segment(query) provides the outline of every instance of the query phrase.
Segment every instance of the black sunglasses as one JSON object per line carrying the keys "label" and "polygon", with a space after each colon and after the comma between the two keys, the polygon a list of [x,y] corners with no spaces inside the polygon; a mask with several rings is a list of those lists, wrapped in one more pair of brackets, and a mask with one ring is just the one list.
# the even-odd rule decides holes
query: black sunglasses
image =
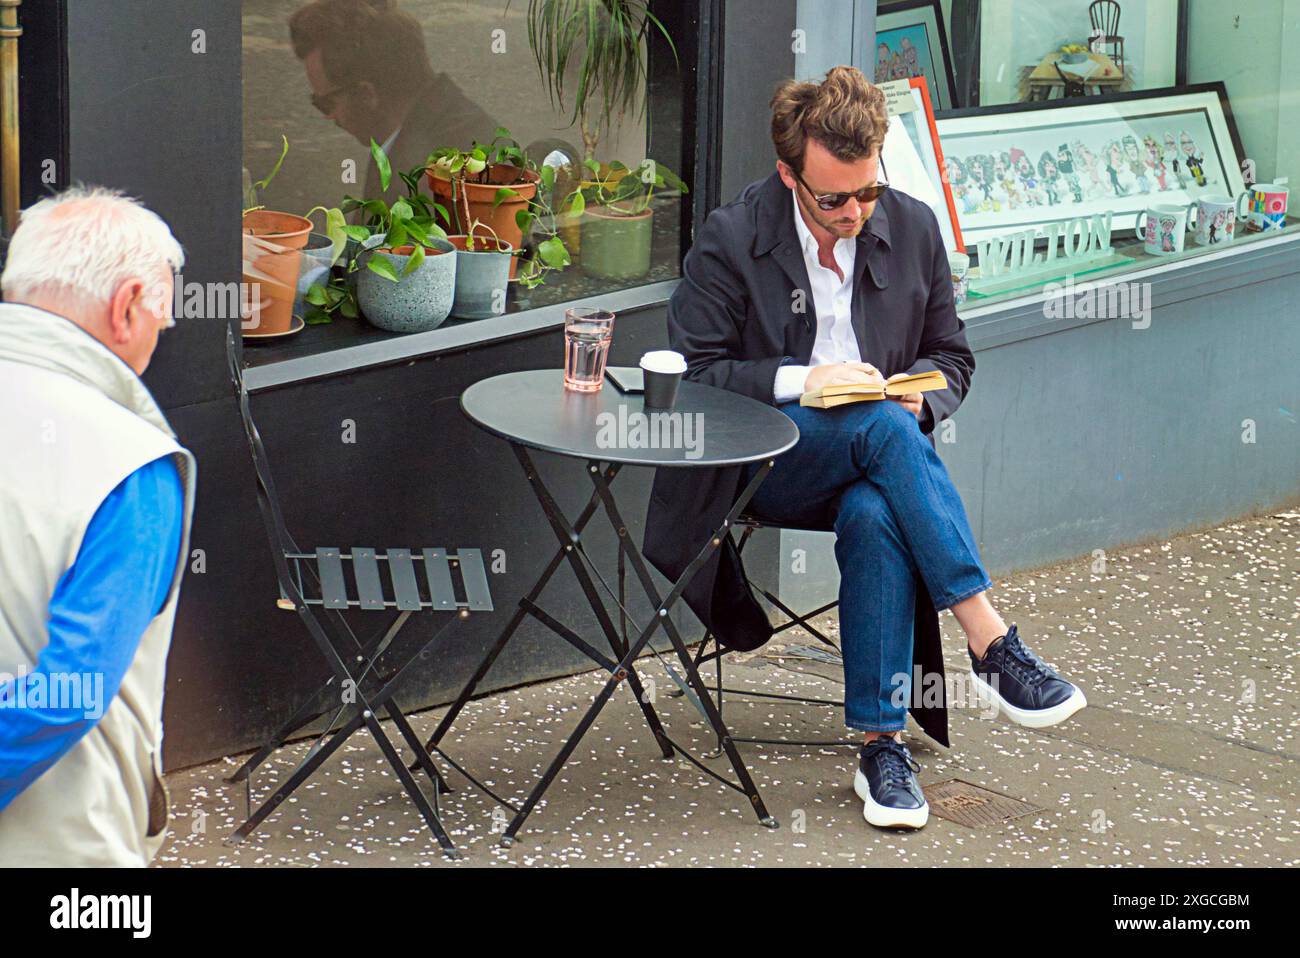
{"label": "black sunglasses", "polygon": [[860,204],[870,203],[876,200],[890,188],[888,183],[877,183],[854,192],[817,194],[807,185],[800,174],[791,167],[791,171],[797,180],[809,193],[819,208],[824,211],[832,211],[844,205],[850,197],[856,198]]}

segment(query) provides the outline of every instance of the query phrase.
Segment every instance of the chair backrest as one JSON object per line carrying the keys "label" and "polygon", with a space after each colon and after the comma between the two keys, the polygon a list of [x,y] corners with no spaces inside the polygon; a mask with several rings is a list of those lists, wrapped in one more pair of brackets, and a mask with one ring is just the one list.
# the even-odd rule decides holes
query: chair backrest
{"label": "chair backrest", "polygon": [[250,409],[249,396],[244,381],[242,364],[232,325],[227,331],[227,359],[233,387],[239,408],[246,441],[252,461],[256,478],[258,505],[272,550],[277,576],[283,596],[301,605],[303,596],[290,571],[286,555],[300,552],[284,523],[268,458]]}
{"label": "chair backrest", "polygon": [[1117,0],[1093,0],[1089,7],[1089,14],[1092,27],[1101,30],[1104,38],[1112,38],[1118,36],[1121,8]]}

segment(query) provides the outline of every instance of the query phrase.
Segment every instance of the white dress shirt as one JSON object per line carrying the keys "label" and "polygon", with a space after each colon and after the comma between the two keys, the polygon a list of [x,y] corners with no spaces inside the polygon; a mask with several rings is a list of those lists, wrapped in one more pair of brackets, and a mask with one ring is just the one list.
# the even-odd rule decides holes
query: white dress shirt
{"label": "white dress shirt", "polygon": [[795,224],[810,284],[816,321],[816,335],[809,365],[784,365],[777,370],[774,385],[774,400],[779,403],[800,398],[808,374],[814,366],[836,363],[862,361],[851,319],[852,287],[857,242],[855,238],[839,238],[833,248],[833,256],[843,275],[842,281],[834,270],[825,267],[819,262],[818,244],[805,222],[795,193],[791,190]]}

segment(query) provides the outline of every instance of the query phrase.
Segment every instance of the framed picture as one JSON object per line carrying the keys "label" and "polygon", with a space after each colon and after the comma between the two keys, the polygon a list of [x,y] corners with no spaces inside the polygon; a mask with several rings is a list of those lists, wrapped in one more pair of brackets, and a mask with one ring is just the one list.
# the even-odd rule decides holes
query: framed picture
{"label": "framed picture", "polygon": [[1111,210],[1113,231],[1134,229],[1139,214],[1152,203],[1189,205],[1205,195],[1235,198],[1245,190],[1240,168],[1243,151],[1222,81],[1183,87],[953,111],[937,116],[936,125],[945,147],[946,168],[965,242]]}
{"label": "framed picture", "polygon": [[874,78],[877,84],[894,80],[924,77],[938,109],[951,109],[955,104],[955,96],[952,63],[939,0],[902,0],[877,9],[875,24],[875,55]]}
{"label": "framed picture", "polygon": [[945,162],[935,124],[935,116],[924,76],[879,84],[885,95],[890,117],[889,127],[881,151],[881,164],[884,176],[892,189],[911,195],[930,206],[939,222],[946,249],[963,253],[965,249],[952,190],[944,174]]}
{"label": "framed picture", "polygon": [[1096,44],[1095,54],[1072,64],[1070,59],[1061,59],[1066,45],[1087,46],[1093,29],[1091,5],[1085,0],[1001,0],[979,4],[978,39],[978,104],[990,106],[1059,96],[1064,87],[1054,64],[1075,79],[1100,87],[1102,93],[1160,89],[1186,83],[1187,0],[1120,0],[1121,9],[1097,10],[1099,24],[1107,12],[1116,13],[1117,37]]}

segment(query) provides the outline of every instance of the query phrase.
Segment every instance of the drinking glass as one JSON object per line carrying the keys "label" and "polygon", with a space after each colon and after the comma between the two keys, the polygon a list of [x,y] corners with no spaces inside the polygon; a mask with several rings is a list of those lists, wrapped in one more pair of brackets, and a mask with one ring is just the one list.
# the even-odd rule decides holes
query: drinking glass
{"label": "drinking glass", "polygon": [[581,392],[595,392],[601,389],[615,315],[610,311],[586,307],[566,309],[565,314],[565,355],[564,382],[565,388]]}

